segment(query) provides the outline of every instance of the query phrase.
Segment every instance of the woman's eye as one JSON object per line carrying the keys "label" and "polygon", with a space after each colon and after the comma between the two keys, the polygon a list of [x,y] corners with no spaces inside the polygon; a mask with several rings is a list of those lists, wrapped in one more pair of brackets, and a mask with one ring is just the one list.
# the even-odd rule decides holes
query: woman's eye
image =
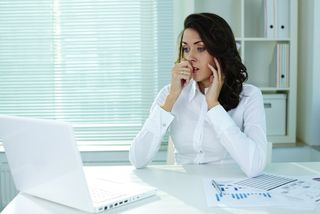
{"label": "woman's eye", "polygon": [[207,49],[204,47],[198,47],[198,51],[201,52],[205,51]]}
{"label": "woman's eye", "polygon": [[182,50],[184,53],[188,53],[190,50],[191,49],[187,47],[183,47]]}

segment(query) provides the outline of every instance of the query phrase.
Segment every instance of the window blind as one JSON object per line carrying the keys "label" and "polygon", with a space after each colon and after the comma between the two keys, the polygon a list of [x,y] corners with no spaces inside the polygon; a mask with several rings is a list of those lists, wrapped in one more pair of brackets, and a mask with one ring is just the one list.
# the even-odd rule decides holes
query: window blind
{"label": "window blind", "polygon": [[153,100],[160,89],[169,82],[171,67],[174,61],[175,38],[173,38],[173,4],[171,0],[65,0],[53,0],[49,1],[37,0],[1,0],[0,8],[0,114],[23,116],[62,120],[72,123],[78,142],[96,144],[127,145],[141,128],[148,114]]}

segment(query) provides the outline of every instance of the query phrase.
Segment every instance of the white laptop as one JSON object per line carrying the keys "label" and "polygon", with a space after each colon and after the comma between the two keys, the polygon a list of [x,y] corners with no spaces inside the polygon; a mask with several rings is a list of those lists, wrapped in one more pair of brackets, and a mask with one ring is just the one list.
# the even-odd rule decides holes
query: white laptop
{"label": "white laptop", "polygon": [[113,182],[109,179],[89,179],[90,176],[85,175],[80,155],[75,140],[72,127],[67,123],[61,121],[37,119],[23,117],[7,116],[0,115],[0,137],[3,142],[10,169],[17,189],[22,192],[68,206],[92,213],[97,213],[130,203],[134,201],[154,195],[157,190],[152,187],[143,185],[132,182],[128,183]]}

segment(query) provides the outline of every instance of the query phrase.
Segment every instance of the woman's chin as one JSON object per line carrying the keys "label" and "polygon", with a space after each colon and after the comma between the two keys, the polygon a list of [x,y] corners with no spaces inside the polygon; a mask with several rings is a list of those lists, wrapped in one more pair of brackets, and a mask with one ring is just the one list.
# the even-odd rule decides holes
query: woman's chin
{"label": "woman's chin", "polygon": [[199,77],[200,76],[196,73],[193,73],[192,75],[192,79],[197,82],[200,80]]}
{"label": "woman's chin", "polygon": [[202,79],[199,75],[193,74],[192,77],[193,80],[197,82],[199,82],[203,81],[203,77]]}

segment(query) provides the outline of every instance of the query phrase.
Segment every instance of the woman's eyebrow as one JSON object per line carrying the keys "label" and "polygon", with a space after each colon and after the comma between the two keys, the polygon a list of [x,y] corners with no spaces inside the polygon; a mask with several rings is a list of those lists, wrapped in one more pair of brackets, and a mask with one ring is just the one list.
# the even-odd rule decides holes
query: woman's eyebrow
{"label": "woman's eyebrow", "polygon": [[[202,43],[202,41],[200,40],[193,43],[194,44]],[[189,44],[187,42],[183,41],[182,40],[182,44]]]}

